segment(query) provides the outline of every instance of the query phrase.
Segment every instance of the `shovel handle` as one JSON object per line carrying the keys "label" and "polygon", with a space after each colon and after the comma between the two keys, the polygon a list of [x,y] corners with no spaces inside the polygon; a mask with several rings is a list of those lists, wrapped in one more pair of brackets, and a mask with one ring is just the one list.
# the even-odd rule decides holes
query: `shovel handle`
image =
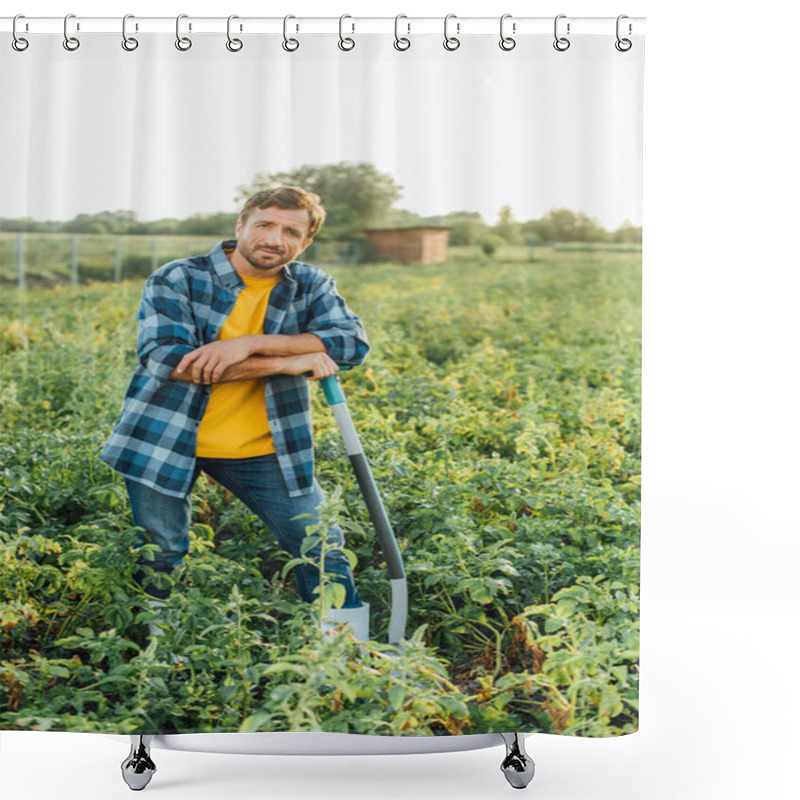
{"label": "shovel handle", "polygon": [[[345,399],[339,382],[338,375],[334,375],[321,379],[319,382],[323,391],[326,401],[329,406],[344,403]],[[343,365],[339,367],[340,371],[346,371],[352,368],[348,365]],[[303,377],[309,377],[314,373],[306,372]]]}

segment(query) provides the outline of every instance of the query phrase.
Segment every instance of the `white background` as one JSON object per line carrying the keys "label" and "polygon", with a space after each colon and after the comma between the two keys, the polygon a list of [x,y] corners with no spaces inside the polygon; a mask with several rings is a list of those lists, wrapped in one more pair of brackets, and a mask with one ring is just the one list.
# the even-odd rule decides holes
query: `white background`
{"label": "white background", "polygon": [[[514,2],[496,9],[487,1],[408,0],[403,5],[349,0],[346,6],[302,0],[279,6],[258,2],[179,4],[138,0],[125,7],[116,1],[75,3],[39,1],[4,13],[169,16],[184,12],[201,15],[393,16],[397,14],[481,16],[499,15],[646,16],[644,250],[645,256],[643,565],[641,731],[612,741],[533,736],[527,744],[537,763],[537,775],[526,794],[539,800],[675,800],[797,797],[798,783],[793,767],[798,743],[798,539],[794,502],[798,472],[797,321],[798,316],[797,149],[795,40],[799,21],[796,7],[782,3],[691,3],[686,0],[622,5],[573,0],[566,6]],[[508,798],[512,791],[498,770],[503,751],[499,748],[458,754],[386,757],[304,758],[225,756],[155,752],[159,771],[146,793],[152,799],[351,798]],[[118,768],[128,749],[117,741],[95,735],[2,733],[0,792],[9,800],[129,797]]]}

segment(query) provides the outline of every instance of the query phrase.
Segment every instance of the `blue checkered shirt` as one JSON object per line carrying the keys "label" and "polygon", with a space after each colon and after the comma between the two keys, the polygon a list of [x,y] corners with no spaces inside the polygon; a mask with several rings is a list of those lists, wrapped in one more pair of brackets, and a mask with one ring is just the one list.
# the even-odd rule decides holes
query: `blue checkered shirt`
{"label": "blue checkered shirt", "polygon": [[[183,497],[189,493],[195,468],[197,431],[208,401],[211,387],[170,379],[170,374],[185,354],[215,339],[245,285],[224,253],[236,246],[235,240],[220,242],[208,255],[178,260],[159,268],[146,282],[138,314],[138,366],[125,394],[120,416],[99,458],[114,469],[165,494]],[[360,365],[370,348],[362,325],[336,290],[333,279],[317,267],[295,261],[283,267],[282,278],[270,295],[263,326],[264,334],[315,334],[321,339],[330,357],[340,365]],[[313,445],[308,381],[301,376],[277,375],[266,377],[265,404],[278,461],[291,498],[307,494],[313,487]]]}

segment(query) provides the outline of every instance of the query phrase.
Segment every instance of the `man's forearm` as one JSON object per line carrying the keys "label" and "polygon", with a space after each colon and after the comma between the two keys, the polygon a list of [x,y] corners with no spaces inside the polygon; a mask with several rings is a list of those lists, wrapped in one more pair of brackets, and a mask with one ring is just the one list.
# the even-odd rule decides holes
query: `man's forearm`
{"label": "man's forearm", "polygon": [[[275,334],[255,334],[214,341],[195,349],[184,355],[169,377],[175,379],[198,384],[216,383],[220,381],[226,370],[253,357],[261,357],[291,359],[327,356],[326,346],[320,338],[312,333],[291,335]],[[261,373],[261,369],[269,369],[269,365],[258,365],[259,373],[253,377],[261,377],[272,372]]]}
{"label": "man's forearm", "polygon": [[289,356],[250,356],[241,361],[228,365],[217,378],[211,379],[202,373],[192,370],[186,370],[179,372],[176,367],[170,377],[175,380],[204,385],[256,379],[278,374],[289,375],[302,375],[312,380],[320,380],[334,375],[338,370],[337,364],[324,352],[310,352]]}
{"label": "man's forearm", "polygon": [[319,337],[311,333],[289,335],[283,334],[257,334],[250,337],[253,341],[251,351],[252,355],[265,356],[291,356],[317,352],[326,352],[325,346]]}
{"label": "man's forearm", "polygon": [[[283,374],[285,370],[287,359],[283,357],[268,357],[256,355],[227,367],[222,376],[216,383],[249,380],[276,374]],[[191,372],[187,371],[179,373],[175,369],[169,378],[186,382],[195,383]]]}

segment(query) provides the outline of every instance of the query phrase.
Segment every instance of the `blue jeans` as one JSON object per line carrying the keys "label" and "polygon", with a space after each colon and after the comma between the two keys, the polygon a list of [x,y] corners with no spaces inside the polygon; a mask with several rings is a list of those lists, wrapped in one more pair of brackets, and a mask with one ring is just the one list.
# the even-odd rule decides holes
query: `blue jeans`
{"label": "blue jeans", "polygon": [[[318,522],[317,510],[324,496],[316,480],[311,493],[297,498],[290,498],[278,465],[277,455],[270,455],[238,459],[198,458],[191,486],[202,471],[229,490],[254,512],[274,534],[282,548],[295,557],[300,556],[300,546],[306,535],[306,526]],[[167,495],[138,482],[125,478],[126,485],[130,499],[134,525],[145,529],[150,542],[158,545],[160,550],[149,564],[156,571],[169,572],[183,560],[189,549],[188,531],[191,517],[190,494],[182,498]],[[346,592],[344,607],[359,607],[361,603],[349,563],[342,553],[334,551],[326,554],[325,570],[333,575],[333,579],[345,586]],[[320,543],[307,553],[318,565],[299,565],[294,568],[294,576],[302,599],[309,603],[315,599],[313,591],[319,584]],[[337,525],[327,531],[328,544],[344,545],[344,535]],[[155,597],[163,598],[166,594],[149,584],[144,591]],[[315,516],[293,519],[300,514],[311,514]]]}

